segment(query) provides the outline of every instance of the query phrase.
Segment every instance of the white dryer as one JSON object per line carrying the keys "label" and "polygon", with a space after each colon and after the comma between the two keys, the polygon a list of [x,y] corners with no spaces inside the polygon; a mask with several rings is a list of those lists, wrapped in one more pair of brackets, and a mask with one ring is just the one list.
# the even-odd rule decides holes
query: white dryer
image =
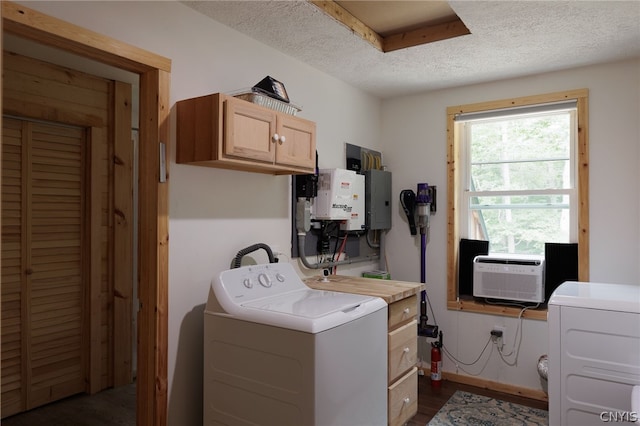
{"label": "white dryer", "polygon": [[615,422],[634,422],[640,414],[632,410],[632,393],[634,386],[640,385],[640,286],[616,284],[568,281],[560,285],[553,293],[548,303],[549,348],[548,361],[549,425],[599,425]]}
{"label": "white dryer", "polygon": [[387,425],[387,305],[381,298],[310,289],[302,282],[289,262],[249,266],[223,271],[212,282],[204,315],[204,349],[203,408],[204,424],[245,425],[309,426],[320,425],[358,426]]}

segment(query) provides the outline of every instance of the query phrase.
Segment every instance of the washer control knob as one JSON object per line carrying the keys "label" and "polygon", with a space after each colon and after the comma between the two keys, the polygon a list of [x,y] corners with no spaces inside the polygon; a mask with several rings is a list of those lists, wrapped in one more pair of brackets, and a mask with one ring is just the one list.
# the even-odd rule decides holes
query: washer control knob
{"label": "washer control knob", "polygon": [[271,279],[267,274],[263,273],[262,273],[258,276],[258,280],[260,284],[264,287],[271,287],[272,283]]}
{"label": "washer control knob", "polygon": [[276,279],[280,282],[284,282],[285,280],[285,276],[283,274],[279,273],[276,274]]}
{"label": "washer control knob", "polygon": [[253,283],[251,279],[249,278],[245,278],[243,281],[244,286],[247,288],[251,288],[253,287]]}

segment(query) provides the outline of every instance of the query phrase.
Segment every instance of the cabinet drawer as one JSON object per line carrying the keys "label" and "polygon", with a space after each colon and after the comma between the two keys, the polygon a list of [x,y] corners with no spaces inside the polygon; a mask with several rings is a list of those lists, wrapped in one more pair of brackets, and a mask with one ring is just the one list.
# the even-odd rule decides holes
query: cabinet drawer
{"label": "cabinet drawer", "polygon": [[407,324],[388,333],[388,344],[389,348],[388,359],[388,373],[389,383],[392,383],[396,378],[404,373],[416,364],[417,360],[417,321],[413,320]]}
{"label": "cabinet drawer", "polygon": [[416,318],[418,309],[417,300],[418,302],[417,295],[416,295],[400,300],[389,305],[388,312],[388,322],[389,330],[391,330],[400,324],[408,320]]}
{"label": "cabinet drawer", "polygon": [[415,367],[394,384],[388,388],[388,423],[392,426],[405,424],[410,419],[417,413],[418,406],[417,397],[418,391],[417,380],[418,376],[416,367]]}

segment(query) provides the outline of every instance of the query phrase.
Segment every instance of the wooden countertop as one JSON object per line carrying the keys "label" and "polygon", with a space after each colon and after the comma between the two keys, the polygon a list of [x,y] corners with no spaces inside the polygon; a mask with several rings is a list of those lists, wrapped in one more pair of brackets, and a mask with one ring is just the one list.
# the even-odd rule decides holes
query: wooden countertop
{"label": "wooden countertop", "polygon": [[305,284],[314,289],[349,293],[367,295],[379,297],[383,299],[389,304],[417,294],[425,288],[424,284],[418,283],[401,281],[338,275],[330,275],[327,282],[323,282],[323,277],[315,277],[307,278],[303,280]]}

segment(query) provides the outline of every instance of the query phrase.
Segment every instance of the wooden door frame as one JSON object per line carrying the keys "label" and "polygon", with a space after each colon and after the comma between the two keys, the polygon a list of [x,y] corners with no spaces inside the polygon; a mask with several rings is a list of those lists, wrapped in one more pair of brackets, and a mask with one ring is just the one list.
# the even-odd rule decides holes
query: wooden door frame
{"label": "wooden door frame", "polygon": [[[84,255],[89,254],[83,261],[83,285],[85,292],[82,304],[84,377],[82,381],[90,395],[111,386],[118,387],[132,382],[132,363],[133,229],[132,166],[133,154],[131,136],[131,84],[98,77],[18,54],[5,51],[2,56],[5,90],[2,97],[3,105],[2,114],[16,117],[25,122],[42,120],[53,124],[68,125],[84,129],[86,136],[83,159],[85,172],[83,193],[87,198],[82,220]],[[31,383],[26,368],[22,382],[28,395]],[[55,82],[66,86],[65,95],[57,94]],[[93,88],[87,93],[88,103],[75,97],[84,96],[86,86]],[[23,341],[26,363],[29,352],[27,340]],[[30,335],[28,322],[21,322],[22,327],[27,327],[23,338]],[[31,306],[31,298],[25,294],[21,301]],[[28,397],[23,408],[33,408]],[[7,409],[4,417],[13,413],[12,409]],[[95,108],[78,108],[79,104]],[[25,307],[24,315],[28,315],[29,309]],[[106,339],[108,345],[100,344]]]}
{"label": "wooden door frame", "polygon": [[[169,92],[171,60],[158,55],[8,1],[3,1],[1,10],[2,22],[2,31],[138,74],[140,79],[139,176],[138,279],[140,307],[138,315],[138,340],[136,408],[137,425],[167,425],[168,293],[168,171],[165,152],[169,139]],[[160,158],[165,158],[166,179],[160,179]]]}

